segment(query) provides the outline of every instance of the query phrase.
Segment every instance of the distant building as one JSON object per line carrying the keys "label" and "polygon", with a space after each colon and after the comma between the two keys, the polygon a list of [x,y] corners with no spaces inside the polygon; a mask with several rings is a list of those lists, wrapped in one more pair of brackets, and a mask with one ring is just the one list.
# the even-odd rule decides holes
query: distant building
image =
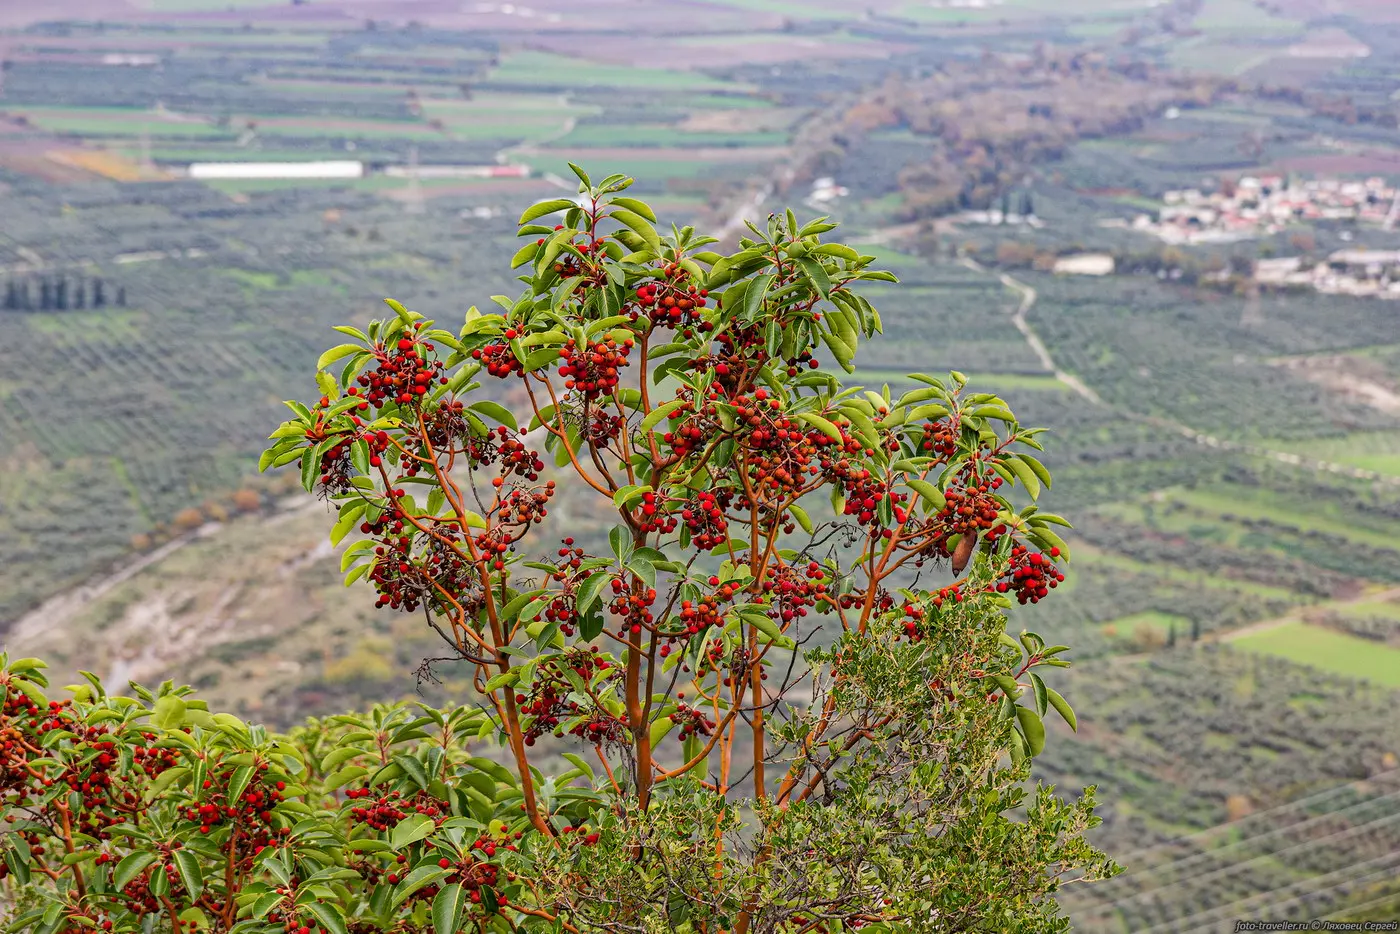
{"label": "distant building", "polygon": [[409,177],[415,174],[422,179],[477,178],[515,178],[528,177],[530,170],[528,166],[520,165],[434,165],[430,164],[414,167],[395,165],[385,167],[384,174],[391,177]]}
{"label": "distant building", "polygon": [[260,163],[238,162],[194,163],[188,167],[188,177],[205,180],[290,179],[350,179],[361,178],[366,174],[364,163],[357,161],[321,161],[317,162],[268,162]]}
{"label": "distant building", "polygon": [[155,54],[135,53],[106,53],[101,58],[101,64],[106,65],[137,67],[151,67],[161,63],[161,57]]}
{"label": "distant building", "polygon": [[1115,267],[1115,260],[1111,254],[1092,253],[1068,255],[1057,259],[1053,268],[1054,274],[1102,276],[1113,274]]}

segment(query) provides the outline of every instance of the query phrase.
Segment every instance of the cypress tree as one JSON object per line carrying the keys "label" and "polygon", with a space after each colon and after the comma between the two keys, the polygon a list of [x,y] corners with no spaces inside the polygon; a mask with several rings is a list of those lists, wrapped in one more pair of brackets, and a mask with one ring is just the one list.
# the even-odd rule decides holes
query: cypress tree
{"label": "cypress tree", "polygon": [[68,311],[67,281],[66,278],[61,276],[54,282],[54,301],[55,309],[59,311]]}
{"label": "cypress tree", "polygon": [[122,286],[117,288],[116,305],[119,307],[125,307],[127,303],[125,286]]}
{"label": "cypress tree", "polygon": [[4,301],[4,309],[10,311],[17,310],[19,302],[17,286],[13,280],[9,280],[7,283],[6,293]]}
{"label": "cypress tree", "polygon": [[40,279],[40,298],[39,311],[48,311],[52,309],[52,285],[48,279]]}
{"label": "cypress tree", "polygon": [[85,284],[82,279],[76,280],[74,302],[73,307],[80,310],[86,308],[86,299]]}
{"label": "cypress tree", "polygon": [[92,303],[94,308],[100,308],[105,306],[104,285],[103,280],[99,278],[93,280],[92,286],[93,288],[93,301]]}

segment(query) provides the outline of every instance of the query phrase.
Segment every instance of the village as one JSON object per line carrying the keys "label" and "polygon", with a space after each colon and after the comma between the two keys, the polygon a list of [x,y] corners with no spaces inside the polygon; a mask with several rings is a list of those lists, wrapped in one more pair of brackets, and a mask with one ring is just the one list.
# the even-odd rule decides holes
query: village
{"label": "village", "polygon": [[1231,242],[1275,234],[1291,224],[1309,221],[1349,221],[1393,227],[1400,212],[1400,192],[1380,176],[1356,182],[1333,179],[1300,180],[1278,176],[1246,176],[1236,180],[1223,179],[1215,191],[1206,192],[1196,189],[1166,191],[1156,217],[1143,212],[1129,221],[1118,219],[1103,222],[1104,226],[1125,227],[1158,237],[1168,243],[1190,245]]}
{"label": "village", "polygon": [[1261,258],[1255,263],[1254,280],[1258,285],[1267,287],[1312,289],[1322,293],[1393,299],[1400,299],[1400,250],[1380,250],[1348,249],[1334,252],[1324,260],[1314,260],[1301,256],[1274,258]]}

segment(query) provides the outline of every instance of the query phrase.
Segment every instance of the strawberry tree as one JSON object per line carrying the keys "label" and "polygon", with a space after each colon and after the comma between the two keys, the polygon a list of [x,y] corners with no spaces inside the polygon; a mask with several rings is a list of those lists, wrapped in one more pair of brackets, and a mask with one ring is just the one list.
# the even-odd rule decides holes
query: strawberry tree
{"label": "strawberry tree", "polygon": [[[380,706],[369,713],[312,721],[283,737],[208,707],[168,681],[155,692],[133,685],[136,697],[110,696],[91,674],[62,700],[49,700],[41,660],[0,658],[0,815],[0,887],[9,929],[61,934],[236,931],[269,934],[360,934],[407,931],[509,930],[512,917],[527,917],[536,898],[518,874],[521,835],[529,830],[514,773],[466,748],[495,727],[480,711]],[[575,803],[561,797],[555,811],[584,823],[586,792],[574,790]]]}
{"label": "strawberry tree", "polygon": [[[320,398],[278,428],[260,466],[298,465],[304,485],[335,504],[348,584],[365,581],[381,606],[422,615],[473,677],[473,704],[453,711],[391,707],[309,723],[286,737],[217,713],[173,685],[111,697],[94,677],[52,702],[37,659],[0,664],[0,802],[5,895],[10,930],[294,934],[545,930],[579,932],[1064,931],[1053,896],[1060,885],[1117,871],[1083,836],[1095,824],[1093,788],[1072,802],[1025,783],[1051,708],[1073,728],[1074,712],[1040,675],[1067,651],[1030,632],[1008,635],[1004,609],[1050,596],[1069,552],[1035,502],[1049,482],[1036,438],[994,394],[970,392],[962,375],[911,375],[907,391],[844,385],[860,345],[881,331],[861,283],[895,281],[850,247],[822,239],[835,225],[775,215],[726,255],[689,227],[659,233],[649,206],[622,193],[632,180],[615,175],[594,185],[580,169],[580,198],[537,204],[521,217],[523,293],[449,331],[400,305],[320,358]],[[565,511],[611,519],[545,528]]]}

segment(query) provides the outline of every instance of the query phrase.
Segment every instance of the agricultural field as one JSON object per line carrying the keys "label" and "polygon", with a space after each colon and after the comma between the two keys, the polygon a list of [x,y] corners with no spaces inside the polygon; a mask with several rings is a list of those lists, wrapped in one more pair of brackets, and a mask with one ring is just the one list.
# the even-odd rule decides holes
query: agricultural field
{"label": "agricultural field", "polygon": [[1377,644],[1373,641],[1301,622],[1294,622],[1242,636],[1232,643],[1242,650],[1280,658],[1347,677],[1360,678],[1373,683],[1394,688],[1400,687],[1400,650]]}

